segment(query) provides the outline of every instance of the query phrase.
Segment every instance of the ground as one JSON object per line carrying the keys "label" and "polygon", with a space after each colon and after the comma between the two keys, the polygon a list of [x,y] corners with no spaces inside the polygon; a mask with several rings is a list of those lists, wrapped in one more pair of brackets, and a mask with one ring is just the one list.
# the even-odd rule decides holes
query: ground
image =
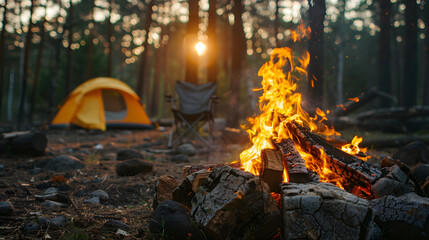
{"label": "ground", "polygon": [[[182,170],[184,166],[189,165],[230,162],[238,159],[239,153],[245,149],[245,144],[223,144],[220,140],[220,132],[216,132],[215,144],[209,153],[196,143],[197,154],[184,163],[175,163],[171,161],[172,154],[167,154],[168,130],[109,130],[105,132],[88,131],[82,130],[50,130],[44,131],[48,139],[48,145],[43,156],[33,156],[6,154],[0,155],[0,162],[4,167],[0,172],[0,201],[9,201],[13,204],[15,211],[13,216],[0,216],[0,237],[7,239],[38,239],[42,238],[63,239],[159,239],[159,236],[153,236],[148,230],[148,219],[153,210],[152,206],[155,189],[155,180],[162,175],[173,175],[179,182],[183,179]],[[121,177],[116,174],[115,167],[118,162],[115,154],[122,149],[132,149],[140,151],[145,155],[145,159],[153,163],[153,169],[150,173],[127,177]],[[86,165],[83,169],[70,172],[55,172],[42,169],[39,173],[31,171],[39,164],[47,159],[63,154],[68,154],[81,159]],[[41,202],[35,200],[35,195],[42,194],[50,186],[56,187],[61,191],[69,196],[73,203],[69,207],[56,210],[47,210],[43,208]],[[64,216],[68,222],[66,227],[57,229],[47,228],[28,234],[24,234],[23,227],[31,222],[37,222],[38,218],[44,217],[50,219],[58,216]],[[98,205],[83,203],[89,193],[100,188],[107,192],[111,198],[107,201]],[[126,237],[117,232],[117,228],[107,226],[104,222],[114,219],[126,224],[130,227],[126,232],[130,236]]]}

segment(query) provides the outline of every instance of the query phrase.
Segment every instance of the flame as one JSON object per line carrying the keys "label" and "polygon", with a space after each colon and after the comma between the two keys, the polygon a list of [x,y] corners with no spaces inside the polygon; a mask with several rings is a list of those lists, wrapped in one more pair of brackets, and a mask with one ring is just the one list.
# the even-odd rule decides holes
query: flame
{"label": "flame", "polygon": [[[248,149],[244,150],[240,155],[240,159],[243,169],[256,175],[260,175],[261,163],[260,151],[266,148],[273,149],[272,141],[277,142],[293,137],[285,125],[289,122],[294,122],[309,129],[310,131],[323,135],[329,139],[339,134],[332,128],[323,123],[327,118],[326,113],[317,107],[315,117],[310,116],[301,106],[302,95],[297,92],[297,82],[307,79],[306,68],[310,60],[310,56],[307,51],[299,56],[292,51],[292,49],[286,47],[274,49],[269,61],[264,64],[258,72],[258,76],[262,76],[261,89],[253,89],[256,91],[263,90],[263,94],[259,99],[260,115],[248,118],[247,132],[253,145]],[[296,146],[302,157],[305,159],[307,168],[318,173],[322,181],[329,181],[337,183],[342,188],[341,179],[336,179],[335,174],[330,171],[326,166],[326,155],[322,150],[319,157],[323,160],[323,164],[317,164],[322,161],[315,161],[313,156],[304,152],[299,146]],[[294,41],[304,37],[310,32],[302,25],[298,30],[293,32],[292,37]],[[342,147],[348,149],[354,149],[351,151],[364,152],[357,145],[362,139],[352,141],[350,146],[346,145]],[[283,181],[288,182],[288,175],[286,171],[283,172]],[[286,73],[282,70],[285,69]]]}
{"label": "flame", "polygon": [[[367,149],[368,148],[361,148],[358,146],[360,142],[361,143],[363,139],[360,137],[356,136],[352,139],[351,143],[344,145],[341,148],[341,150],[347,153],[354,155],[362,153],[366,153]],[[363,160],[370,158],[369,156],[363,157],[357,156]]]}

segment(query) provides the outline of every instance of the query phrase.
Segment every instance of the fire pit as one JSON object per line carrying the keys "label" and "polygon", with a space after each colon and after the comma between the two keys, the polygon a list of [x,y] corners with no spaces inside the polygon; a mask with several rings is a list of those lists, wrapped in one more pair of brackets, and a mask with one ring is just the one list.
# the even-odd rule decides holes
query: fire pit
{"label": "fire pit", "polygon": [[[309,60],[308,54],[296,58],[290,48],[274,49],[270,60],[258,71],[262,79],[263,94],[260,98],[261,115],[249,119],[250,126],[248,130],[253,146],[241,153],[239,163],[216,165],[190,166],[184,169],[185,180],[173,191],[173,200],[180,202],[190,209],[190,217],[197,223],[208,238],[217,239],[271,239],[275,238],[290,239],[370,239],[398,237],[408,233],[404,229],[410,229],[412,236],[421,239],[429,238],[429,200],[421,190],[418,184],[409,173],[408,166],[386,159],[382,169],[365,161],[370,157],[365,155],[366,150],[358,146],[362,139],[356,136],[351,143],[335,146],[330,142],[340,134],[327,124],[326,114],[317,107],[314,118],[301,107],[301,94],[296,92],[297,86],[296,81],[306,74],[305,70]],[[289,69],[285,74],[282,69]]]}

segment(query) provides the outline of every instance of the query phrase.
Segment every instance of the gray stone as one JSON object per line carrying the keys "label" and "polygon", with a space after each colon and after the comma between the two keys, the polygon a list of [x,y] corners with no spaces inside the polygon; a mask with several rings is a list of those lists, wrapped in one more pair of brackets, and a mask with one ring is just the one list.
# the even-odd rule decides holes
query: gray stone
{"label": "gray stone", "polygon": [[85,199],[84,202],[85,203],[97,205],[100,204],[100,198],[98,197],[91,197],[93,198]]}
{"label": "gray stone", "polygon": [[171,159],[172,162],[179,163],[189,162],[188,156],[184,154],[178,154],[174,155]]}
{"label": "gray stone", "polygon": [[96,190],[90,193],[90,196],[94,197],[98,197],[102,202],[106,201],[110,199],[109,195],[103,190],[99,189],[97,190]]}
{"label": "gray stone", "polygon": [[82,161],[75,157],[68,155],[61,155],[49,160],[45,168],[49,170],[56,171],[67,171],[81,169],[85,167],[85,165]]}
{"label": "gray stone", "polygon": [[14,214],[14,208],[11,202],[7,201],[1,201],[0,204],[0,216],[10,216]]}
{"label": "gray stone", "polygon": [[143,157],[143,155],[139,152],[135,150],[131,149],[124,149],[117,152],[116,160],[126,160],[135,158],[142,159]]}
{"label": "gray stone", "polygon": [[130,228],[130,226],[118,220],[110,219],[104,223],[103,226],[104,228],[113,230],[115,231],[119,229],[124,230],[129,230]]}
{"label": "gray stone", "polygon": [[70,202],[69,198],[66,194],[60,193],[56,192],[58,193],[54,193],[39,195],[35,195],[35,200],[38,201],[43,201],[48,200],[65,204],[70,204]]}
{"label": "gray stone", "polygon": [[48,219],[44,217],[39,218],[37,223],[44,227],[48,227],[54,229],[65,227],[67,223],[67,219],[63,216],[59,216],[51,219]]}
{"label": "gray stone", "polygon": [[27,223],[22,229],[22,232],[25,234],[33,234],[37,231],[41,230],[41,226],[35,222],[31,222]]}
{"label": "gray stone", "polygon": [[367,239],[370,235],[374,214],[367,201],[347,192],[332,184],[323,182],[319,183],[283,183],[281,186],[283,222],[281,229],[282,239]]}
{"label": "gray stone", "polygon": [[131,160],[126,160],[117,164],[116,167],[116,171],[119,176],[132,176],[136,175],[140,173],[147,173],[151,172],[153,168],[153,164],[150,162],[139,159],[129,159]]}
{"label": "gray stone", "polygon": [[383,239],[428,239],[429,235],[429,198],[419,196],[414,193],[409,193],[398,197],[392,196],[388,196],[381,198],[371,200],[370,205],[375,211],[376,216],[375,221],[383,232]]}
{"label": "gray stone", "polygon": [[45,190],[44,194],[48,194],[57,193],[58,192],[58,188],[54,187],[49,187],[49,188]]}
{"label": "gray stone", "polygon": [[177,153],[182,154],[189,156],[194,156],[196,154],[196,150],[194,146],[193,145],[189,143],[186,143],[181,145],[176,149]]}
{"label": "gray stone", "polygon": [[64,208],[68,206],[69,205],[65,204],[49,200],[44,200],[46,201],[42,202],[42,208],[50,209],[55,210],[59,210],[60,208]]}
{"label": "gray stone", "polygon": [[37,167],[32,169],[29,171],[29,174],[34,175],[36,175],[42,172],[43,170],[40,168]]}
{"label": "gray stone", "polygon": [[168,200],[160,204],[159,204],[153,212],[151,217],[149,221],[149,228],[152,233],[157,234],[164,234],[173,239],[205,239],[195,223],[194,224],[187,208],[181,204],[172,200]]}

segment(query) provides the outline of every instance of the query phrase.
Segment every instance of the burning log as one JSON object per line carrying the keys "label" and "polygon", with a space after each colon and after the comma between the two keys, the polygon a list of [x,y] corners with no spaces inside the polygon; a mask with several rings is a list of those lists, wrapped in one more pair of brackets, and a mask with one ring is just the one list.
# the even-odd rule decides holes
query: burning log
{"label": "burning log", "polygon": [[287,123],[287,127],[292,134],[293,142],[301,147],[303,151],[311,155],[315,158],[315,161],[319,161],[321,162],[316,164],[327,168],[342,179],[347,180],[347,183],[354,187],[359,186],[361,190],[368,194],[370,193],[370,188],[375,181],[381,177],[381,170],[366,162],[365,162],[354,156],[346,153],[338,149],[333,147],[320,137],[310,132],[306,129],[294,123]]}
{"label": "burning log", "polygon": [[203,226],[212,239],[270,239],[277,231],[280,226],[280,215],[275,202],[271,195],[267,184],[262,181],[260,177],[254,175],[228,166],[224,166],[219,168],[215,168],[199,189],[192,201],[193,201],[191,214],[195,219],[197,223]]}
{"label": "burning log", "polygon": [[282,184],[281,188],[282,194],[282,213],[283,223],[281,231],[282,239],[368,239],[371,229],[371,225],[373,221],[373,211],[369,206],[368,201],[357,197],[339,188],[331,183],[309,183],[305,184],[287,183]]}
{"label": "burning log", "polygon": [[212,173],[205,169],[200,170],[189,175],[183,180],[181,184],[174,189],[172,193],[173,200],[183,204],[184,205],[190,208],[192,207],[191,202],[191,201],[198,189],[203,183],[208,176]]}
{"label": "burning log", "polygon": [[272,192],[279,193],[280,185],[282,182],[284,166],[283,163],[283,157],[281,152],[277,150],[273,149],[264,149],[261,151],[262,167],[260,175],[263,181],[267,183]]}
{"label": "burning log", "polygon": [[310,173],[305,165],[305,161],[297,150],[294,143],[291,139],[286,139],[281,142],[276,144],[279,148],[283,155],[286,161],[285,164],[288,174],[289,178],[289,182],[301,183],[305,183],[310,181]]}
{"label": "burning log", "polygon": [[226,165],[235,168],[240,168],[240,166],[241,166],[239,162],[234,162],[236,163],[229,163],[213,164],[199,165],[185,166],[182,171],[182,176],[185,177],[195,172],[202,170],[207,170],[216,168],[221,167]]}

